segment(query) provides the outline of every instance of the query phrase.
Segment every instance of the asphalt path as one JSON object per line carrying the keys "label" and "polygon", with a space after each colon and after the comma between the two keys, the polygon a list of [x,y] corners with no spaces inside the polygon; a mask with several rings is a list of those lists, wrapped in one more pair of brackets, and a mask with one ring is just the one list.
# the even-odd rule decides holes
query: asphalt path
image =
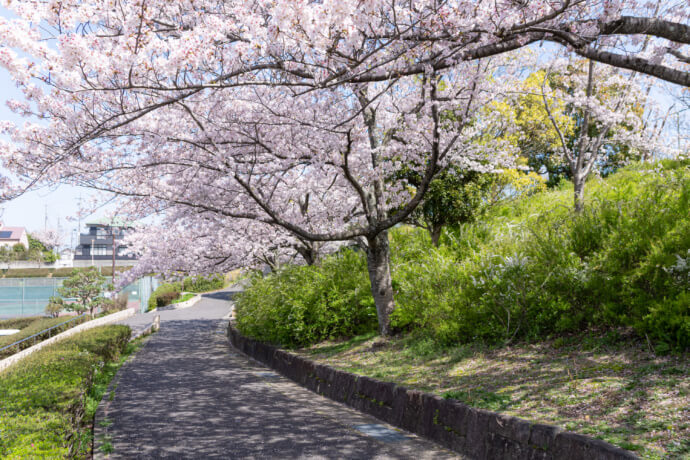
{"label": "asphalt path", "polygon": [[[377,420],[315,394],[278,375],[237,351],[230,345],[226,335],[227,321],[231,308],[231,291],[208,294],[192,308],[160,312],[162,329],[147,339],[145,346],[121,368],[113,382],[113,392],[105,397],[96,416],[95,458],[188,458],[193,459],[216,458],[340,458],[355,459],[386,458],[394,459],[457,458],[454,454],[411,434],[397,430]],[[127,320],[135,329],[152,320],[151,315],[138,315]]]}

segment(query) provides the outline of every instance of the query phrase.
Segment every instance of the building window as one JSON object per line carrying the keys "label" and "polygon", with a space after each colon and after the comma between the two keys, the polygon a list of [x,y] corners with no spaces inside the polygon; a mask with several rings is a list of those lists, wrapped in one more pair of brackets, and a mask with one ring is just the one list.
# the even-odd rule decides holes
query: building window
{"label": "building window", "polygon": [[107,255],[107,246],[105,245],[94,245],[94,249],[93,254],[96,255]]}

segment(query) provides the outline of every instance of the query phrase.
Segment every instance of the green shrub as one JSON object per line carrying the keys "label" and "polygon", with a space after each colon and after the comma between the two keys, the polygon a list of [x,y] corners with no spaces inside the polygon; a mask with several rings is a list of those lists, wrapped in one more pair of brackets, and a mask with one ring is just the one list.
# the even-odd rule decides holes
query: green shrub
{"label": "green shrub", "polygon": [[[690,346],[690,169],[682,162],[632,165],[604,179],[593,179],[587,183],[588,197],[585,210],[579,214],[572,212],[572,187],[566,184],[555,190],[513,201],[491,210],[482,220],[447,231],[439,248],[433,247],[426,231],[401,226],[391,231],[392,271],[396,305],[392,318],[393,329],[425,335],[440,344],[476,342],[505,343],[517,340],[540,340],[559,334],[606,328],[630,327],[663,349],[684,349]],[[288,267],[263,279],[255,278],[238,300],[238,324],[243,332],[266,341],[293,346],[305,345],[322,339],[355,334],[356,324],[368,324],[359,315],[365,311],[375,319],[363,255],[350,253],[327,258],[320,267]]]}
{"label": "green shrub", "polygon": [[174,300],[180,297],[182,289],[181,283],[176,282],[174,283],[165,283],[160,285],[151,295],[148,302],[148,310],[152,310],[156,308],[168,305]]}
{"label": "green shrub", "polygon": [[86,435],[89,431],[91,422],[86,416],[86,396],[96,375],[106,362],[116,358],[124,348],[131,333],[127,326],[105,326],[89,330],[38,351],[0,374],[0,420],[0,458],[84,458],[90,453],[90,444]]}
{"label": "green shrub", "polygon": [[182,283],[182,290],[188,292],[201,293],[221,289],[224,287],[225,279],[224,275],[220,274],[216,274],[208,277],[200,276],[185,278]]}
{"label": "green shrub", "polygon": [[393,232],[393,276],[398,285],[393,323],[399,328],[426,333],[444,343],[477,341],[504,342],[518,339],[542,339],[550,335],[596,327],[631,326],[640,334],[677,349],[690,347],[690,311],[687,294],[690,283],[690,174],[683,168],[650,173],[636,166],[612,175],[609,179],[591,181],[588,185],[590,199],[584,212],[578,215],[571,211],[569,205],[571,190],[565,189],[542,194],[496,209],[485,221],[464,226],[449,233],[445,247],[434,250],[422,232],[399,229]]}
{"label": "green shrub", "polygon": [[57,298],[60,300],[53,300],[51,299],[44,309],[45,314],[53,318],[57,318],[62,311],[64,310],[65,306],[61,298]]}
{"label": "green shrub", "polygon": [[263,278],[256,276],[251,279],[249,288],[237,297],[235,308],[238,327],[243,333],[265,341],[291,347],[305,346],[322,340],[350,336],[376,330],[376,314],[363,254],[349,250],[345,250],[327,258],[318,266],[288,266]]}
{"label": "green shrub", "polygon": [[179,299],[180,293],[176,291],[171,291],[169,292],[162,292],[158,294],[157,299],[157,306],[160,307],[170,305],[174,300]]}

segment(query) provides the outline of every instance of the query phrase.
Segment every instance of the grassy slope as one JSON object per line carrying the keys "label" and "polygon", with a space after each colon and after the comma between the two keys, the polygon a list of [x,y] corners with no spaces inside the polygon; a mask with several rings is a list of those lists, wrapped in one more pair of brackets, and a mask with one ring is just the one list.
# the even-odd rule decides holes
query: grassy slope
{"label": "grassy slope", "polygon": [[36,320],[43,318],[42,316],[34,316],[32,317],[23,317],[11,318],[3,320],[0,320],[0,329],[23,329],[29,325]]}
{"label": "grassy slope", "polygon": [[[563,336],[535,343],[520,343],[505,347],[487,347],[479,344],[459,345],[445,348],[415,334],[389,341],[382,347],[373,347],[374,335],[359,336],[346,342],[326,342],[298,351],[313,359],[350,371],[459,399],[473,406],[499,411],[537,422],[556,424],[566,429],[591,435],[631,450],[646,458],[690,458],[690,352],[657,357],[652,345],[627,329],[621,328],[607,332]],[[568,215],[572,205],[572,188],[566,185],[563,189],[541,194],[497,208],[479,225],[469,225],[459,232],[447,236],[446,242],[464,254],[498,253],[519,241],[526,228],[531,232]],[[587,186],[588,201],[596,203],[604,200],[625,202],[632,196],[642,196],[656,180],[654,176],[634,168],[603,180],[591,180]]]}
{"label": "grassy slope", "polygon": [[4,458],[64,458],[68,457],[85,458],[90,452],[91,423],[93,416],[94,382],[101,384],[110,375],[108,363],[117,362],[125,348],[131,332],[127,326],[104,326],[89,330],[38,351],[21,362],[0,373],[0,418],[0,455]]}
{"label": "grassy slope", "polygon": [[635,452],[645,458],[690,458],[690,354],[655,356],[645,344],[627,337],[619,338],[610,333],[602,336],[588,335],[564,337],[539,343],[492,348],[475,345],[440,348],[428,339],[400,338],[379,345],[373,334],[357,337],[346,342],[325,342],[297,352],[309,358],[348,371],[461,400],[472,406],[502,412],[536,422],[555,424],[566,429],[594,436]]}
{"label": "grassy slope", "polygon": [[[64,323],[68,323],[51,331],[38,336],[33,340],[27,341],[0,352],[0,359],[5,358],[48,338],[56,335],[80,324],[90,319],[86,316],[72,321],[73,317],[63,317],[55,318],[35,317],[34,320],[20,328],[20,332],[10,335],[0,337],[0,348],[21,340],[49,328]],[[17,320],[7,320],[11,322]]]}
{"label": "grassy slope", "polygon": [[176,304],[184,302],[191,299],[197,295],[196,293],[187,293],[176,299],[171,302],[171,304]]}

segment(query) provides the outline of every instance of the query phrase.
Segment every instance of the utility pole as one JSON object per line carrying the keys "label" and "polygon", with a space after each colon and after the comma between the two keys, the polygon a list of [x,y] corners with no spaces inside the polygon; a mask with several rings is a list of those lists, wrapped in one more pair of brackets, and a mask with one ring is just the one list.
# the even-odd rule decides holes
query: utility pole
{"label": "utility pole", "polygon": [[82,197],[81,193],[80,193],[78,201],[78,213],[77,211],[78,219],[78,232],[81,232],[81,209],[82,209],[81,205],[82,201]]}
{"label": "utility pole", "polygon": [[112,241],[112,273],[111,271],[112,281],[112,282],[114,286],[115,276],[116,253],[116,251],[115,230],[114,229],[113,223],[111,221],[110,230]]}

